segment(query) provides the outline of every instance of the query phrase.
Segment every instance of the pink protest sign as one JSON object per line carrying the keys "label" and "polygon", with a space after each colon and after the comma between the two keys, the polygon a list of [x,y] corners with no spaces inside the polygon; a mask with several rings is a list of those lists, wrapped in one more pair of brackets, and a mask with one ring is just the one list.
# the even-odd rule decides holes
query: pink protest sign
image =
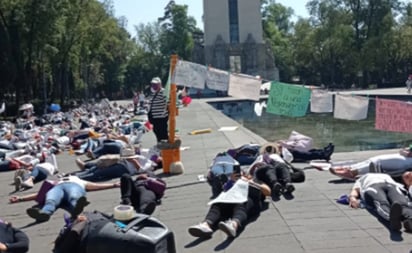
{"label": "pink protest sign", "polygon": [[375,129],[388,131],[395,132],[404,132],[408,133],[412,132],[412,104],[407,102],[399,101],[395,100],[383,99],[376,98],[376,110],[375,125]]}

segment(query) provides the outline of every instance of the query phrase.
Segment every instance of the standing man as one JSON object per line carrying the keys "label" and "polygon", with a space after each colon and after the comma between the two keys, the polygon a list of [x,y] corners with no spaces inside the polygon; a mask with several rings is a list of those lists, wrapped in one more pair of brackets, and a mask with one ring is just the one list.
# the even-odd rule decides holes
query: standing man
{"label": "standing man", "polygon": [[133,92],[134,95],[133,96],[134,114],[136,114],[137,113],[139,105],[139,94],[137,92]]}
{"label": "standing man", "polygon": [[408,77],[408,78],[405,83],[407,88],[407,92],[410,94],[411,93],[412,81],[412,75],[411,73]]}
{"label": "standing man", "polygon": [[164,93],[164,89],[162,88],[161,79],[158,77],[154,77],[151,82],[151,93],[148,99],[149,103],[148,118],[150,122],[153,126],[153,130],[156,137],[158,143],[164,142],[168,142],[168,115],[169,117],[167,99]]}

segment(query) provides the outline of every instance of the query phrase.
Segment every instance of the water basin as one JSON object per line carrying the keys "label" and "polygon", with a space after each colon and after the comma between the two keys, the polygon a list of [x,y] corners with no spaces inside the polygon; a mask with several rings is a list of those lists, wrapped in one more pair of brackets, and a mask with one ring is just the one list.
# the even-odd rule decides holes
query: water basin
{"label": "water basin", "polygon": [[374,126],[375,122],[375,104],[373,99],[369,102],[368,118],[360,121],[353,121],[337,119],[333,118],[333,113],[323,113],[321,114],[309,113],[304,117],[295,118],[266,113],[264,109],[261,117],[257,116],[254,111],[254,106],[255,102],[249,101],[211,102],[214,107],[235,120],[245,127],[269,141],[274,141],[283,139],[287,139],[291,131],[294,130],[309,136],[313,138],[316,147],[323,147],[330,143],[334,143],[336,152],[344,152],[364,150],[373,150],[398,148],[412,144],[412,135],[409,133],[399,133],[376,130]]}

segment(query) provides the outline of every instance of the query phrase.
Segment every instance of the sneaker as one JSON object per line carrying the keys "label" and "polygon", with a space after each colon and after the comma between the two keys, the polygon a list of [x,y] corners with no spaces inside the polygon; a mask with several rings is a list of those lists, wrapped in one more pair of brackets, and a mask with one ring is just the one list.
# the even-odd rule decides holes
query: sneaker
{"label": "sneaker", "polygon": [[30,189],[34,187],[34,184],[32,179],[30,178],[20,184],[21,186],[22,187],[28,189]]}
{"label": "sneaker", "polygon": [[196,225],[189,227],[188,231],[190,235],[194,236],[192,237],[207,238],[211,238],[213,233],[213,230],[210,228],[202,224],[197,224],[199,225]]}
{"label": "sneaker", "polygon": [[289,183],[287,183],[284,187],[284,193],[287,194],[292,194],[290,193],[294,192],[295,188],[293,184]]}
{"label": "sneaker", "polygon": [[48,214],[37,208],[28,208],[26,211],[27,214],[32,218],[36,220],[36,222],[45,222],[49,220],[50,218],[50,214]]}
{"label": "sneaker", "polygon": [[331,157],[334,151],[334,145],[330,143],[325,149],[324,147],[324,158],[328,163],[331,159]]}
{"label": "sneaker", "polygon": [[396,202],[392,204],[390,211],[390,215],[389,219],[390,223],[390,228],[394,231],[399,231],[402,227],[401,221],[402,215],[402,206],[398,203]]}
{"label": "sneaker", "polygon": [[275,183],[272,187],[271,192],[272,190],[272,196],[274,196],[279,197],[281,194],[282,188],[281,184],[277,183]]}
{"label": "sneaker", "polygon": [[236,237],[236,229],[234,225],[234,221],[229,219],[228,221],[224,222],[223,221],[219,222],[218,226],[220,230],[221,230],[225,233],[226,233],[228,237]]}
{"label": "sneaker", "polygon": [[91,159],[95,159],[93,152],[91,150],[87,150],[86,155],[87,157]]}
{"label": "sneaker", "polygon": [[403,225],[405,229],[406,232],[411,233],[412,233],[412,219],[410,218],[408,219],[407,219],[403,221]]}
{"label": "sneaker", "polygon": [[120,205],[131,205],[131,200],[128,198],[123,198],[120,203]]}
{"label": "sneaker", "polygon": [[17,191],[15,192],[19,191],[23,182],[22,177],[20,176],[18,176],[14,178],[15,191]]}
{"label": "sneaker", "polygon": [[90,203],[84,195],[77,200],[76,204],[71,213],[72,218],[76,218],[77,216],[83,212],[84,207],[88,205]]}
{"label": "sneaker", "polygon": [[154,211],[156,207],[157,203],[156,205],[156,202],[152,201],[154,202],[149,202],[143,210],[143,213],[149,215],[151,215]]}

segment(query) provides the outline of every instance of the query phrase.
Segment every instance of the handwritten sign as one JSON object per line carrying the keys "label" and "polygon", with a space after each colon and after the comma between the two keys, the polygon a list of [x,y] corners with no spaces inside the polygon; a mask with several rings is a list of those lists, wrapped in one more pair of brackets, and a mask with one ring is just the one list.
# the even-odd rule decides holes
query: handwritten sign
{"label": "handwritten sign", "polygon": [[367,118],[367,115],[369,103],[369,99],[361,96],[345,95],[335,94],[335,103],[334,118],[344,119],[349,120],[362,120]]}
{"label": "handwritten sign", "polygon": [[207,69],[206,67],[202,65],[181,60],[180,59],[176,65],[176,67],[174,77],[174,83],[178,85],[189,87],[197,88],[200,89],[204,89],[205,87]]}
{"label": "handwritten sign", "polygon": [[261,82],[259,79],[252,76],[245,75],[239,74],[230,74],[230,78],[228,94],[229,95],[236,98],[248,99],[256,101],[259,101],[260,97],[260,90]]}
{"label": "handwritten sign", "polygon": [[209,68],[207,72],[206,84],[209,89],[221,91],[228,91],[229,81],[230,76],[228,72],[212,68]]}
{"label": "handwritten sign", "polygon": [[395,132],[399,132],[412,133],[412,104],[405,102],[393,100],[383,99],[376,98],[376,108],[375,129],[388,131]]}
{"label": "handwritten sign", "polygon": [[277,82],[272,82],[266,111],[273,114],[289,116],[294,117],[301,117],[306,115],[307,110],[309,103],[311,93],[310,89],[300,86]]}
{"label": "handwritten sign", "polygon": [[326,91],[314,89],[311,94],[311,112],[318,113],[334,112],[333,111],[333,95],[330,93]]}

